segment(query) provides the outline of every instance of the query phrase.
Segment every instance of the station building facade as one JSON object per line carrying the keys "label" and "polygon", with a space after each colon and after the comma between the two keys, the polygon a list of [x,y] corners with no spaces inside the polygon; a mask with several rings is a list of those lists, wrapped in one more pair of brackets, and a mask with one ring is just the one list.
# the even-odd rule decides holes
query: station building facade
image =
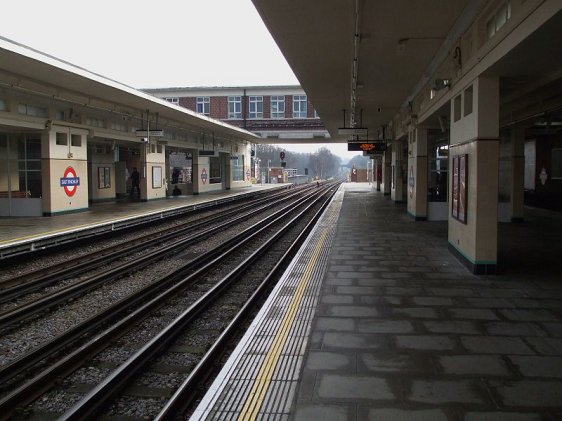
{"label": "station building facade", "polygon": [[134,168],[139,174],[140,193],[135,191],[134,200],[145,201],[166,198],[177,185],[183,195],[250,186],[251,142],[257,137],[250,132],[201,115],[90,72],[5,39],[0,39],[0,216],[46,216],[85,210],[93,203],[131,197]]}
{"label": "station building facade", "polygon": [[[309,142],[318,143],[329,140],[330,136],[304,90],[298,85],[278,86],[211,87],[175,87],[156,89],[147,89],[143,91],[169,102],[191,110],[199,114],[248,130],[261,138],[260,143],[274,143]],[[252,156],[251,175],[256,182],[268,182],[273,179],[284,179],[271,174],[271,168],[264,168],[259,158]],[[284,177],[292,176],[287,173]]]}
{"label": "station building facade", "polygon": [[165,100],[211,118],[216,119],[252,132],[264,139],[279,139],[279,143],[296,139],[309,140],[328,139],[329,135],[318,114],[302,88],[296,84],[287,86],[256,86],[234,87],[189,87],[153,89],[145,89],[144,91]]}

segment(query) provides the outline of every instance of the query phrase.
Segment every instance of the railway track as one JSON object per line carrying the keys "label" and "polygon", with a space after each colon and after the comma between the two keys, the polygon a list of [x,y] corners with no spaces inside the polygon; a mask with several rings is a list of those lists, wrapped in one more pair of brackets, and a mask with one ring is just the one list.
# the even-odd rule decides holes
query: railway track
{"label": "railway track", "polygon": [[[13,281],[15,285],[0,291],[0,303],[11,301],[19,302],[15,308],[0,312],[0,331],[20,321],[29,319],[54,306],[84,294],[103,284],[140,270],[157,261],[182,252],[186,248],[204,240],[215,233],[225,230],[255,214],[258,214],[281,204],[301,194],[301,190],[284,192],[266,199],[262,199],[221,212],[213,214],[184,226],[167,228],[152,234],[145,238],[136,238],[126,243],[119,244],[103,251],[100,255],[96,252],[59,264],[28,273]],[[65,286],[42,294],[35,300],[24,301],[26,295],[64,281]],[[126,259],[121,263],[109,266],[108,264],[145,251],[146,253],[133,259]],[[77,280],[68,286],[69,279]],[[83,275],[90,271],[94,272],[89,275]]]}
{"label": "railway track", "polygon": [[[113,347],[119,348],[119,337],[138,337],[142,334],[124,333],[136,326],[146,330],[141,320],[167,320],[162,314],[175,314],[167,327],[138,349],[129,359],[130,363],[122,365],[87,395],[94,394],[90,403],[77,404],[76,412],[64,416],[70,419],[84,418],[108,408],[108,401],[129,385],[131,379],[138,376],[138,370],[144,370],[157,355],[172,342],[205,311],[213,306],[222,292],[241,278],[255,279],[249,283],[242,283],[240,287],[246,292],[234,292],[234,296],[244,296],[244,300],[229,304],[228,323],[224,321],[218,335],[222,342],[205,345],[216,354],[224,351],[224,345],[219,345],[232,336],[230,329],[224,330],[226,325],[238,326],[246,316],[246,310],[230,322],[233,310],[252,308],[253,304],[245,304],[248,296],[253,297],[251,303],[255,302],[280,266],[290,254],[285,251],[297,242],[284,240],[292,228],[294,239],[307,230],[303,226],[295,228],[298,218],[294,215],[301,207],[307,210],[301,214],[310,214],[314,208],[320,208],[331,188],[315,189],[296,204],[288,205],[263,221],[248,228],[219,247],[192,259],[191,266],[180,275],[162,278],[159,286],[148,292],[120,301],[104,314],[98,314],[91,320],[54,339],[52,344],[46,344],[14,363],[0,370],[0,380],[9,381],[22,375],[28,369],[41,361],[49,360],[64,347],[82,337],[90,340],[83,340],[81,346],[53,363],[49,362],[39,373],[6,395],[0,402],[1,413],[13,413],[22,403],[31,401],[50,387],[53,381],[74,371],[87,359]],[[255,263],[269,254],[271,270],[265,281],[248,275],[248,271],[256,265],[266,267],[265,263]],[[190,359],[200,359],[199,365],[206,367],[201,372],[188,375],[190,391],[194,380],[202,377],[201,373],[209,370],[206,361],[216,361],[216,357],[191,356]],[[229,273],[216,282],[208,282],[217,264],[230,264],[230,269],[219,269]],[[178,307],[188,310],[181,312],[169,310],[178,306],[163,303],[173,298],[177,301],[180,296],[184,297]],[[109,322],[114,323],[103,332],[92,337],[91,331]],[[285,242],[285,247],[272,257],[272,247],[278,247]],[[248,250],[257,248],[249,244],[260,244],[256,251],[248,254]],[[89,409],[92,402],[97,402],[95,408]],[[175,407],[178,403],[169,405]]]}
{"label": "railway track", "polygon": [[[18,246],[0,250],[0,268],[5,268],[23,263],[24,264],[31,259],[37,259],[48,258],[54,254],[67,252],[71,249],[74,253],[77,247],[86,247],[93,242],[106,241],[122,237],[148,227],[153,227],[186,217],[193,216],[221,208],[226,208],[251,201],[258,201],[271,195],[271,191],[241,195],[194,205],[189,205],[151,214],[100,225],[57,236],[29,242],[25,242]],[[287,188],[276,190],[273,194],[279,193]],[[0,285],[5,282],[1,280]]]}

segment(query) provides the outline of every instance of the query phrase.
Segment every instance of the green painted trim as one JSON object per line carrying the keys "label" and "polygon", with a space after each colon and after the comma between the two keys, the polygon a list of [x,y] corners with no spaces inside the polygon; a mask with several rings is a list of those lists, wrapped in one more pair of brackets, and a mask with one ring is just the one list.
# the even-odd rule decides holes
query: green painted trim
{"label": "green painted trim", "polygon": [[475,265],[496,265],[498,261],[478,261],[465,254],[462,250],[455,245],[449,241],[448,240],[448,244],[452,247],[460,254],[466,259],[470,262]]}
{"label": "green painted trim", "polygon": [[426,221],[427,219],[427,215],[417,215],[413,213],[408,210],[407,209],[407,214],[413,218],[417,221]]}

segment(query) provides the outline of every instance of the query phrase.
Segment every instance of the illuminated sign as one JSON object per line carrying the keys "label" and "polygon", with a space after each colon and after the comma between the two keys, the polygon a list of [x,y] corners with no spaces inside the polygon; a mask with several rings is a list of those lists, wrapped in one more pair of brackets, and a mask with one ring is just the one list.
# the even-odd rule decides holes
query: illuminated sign
{"label": "illuminated sign", "polygon": [[383,142],[349,142],[348,145],[348,151],[361,151],[369,153],[377,153],[386,151],[386,144]]}

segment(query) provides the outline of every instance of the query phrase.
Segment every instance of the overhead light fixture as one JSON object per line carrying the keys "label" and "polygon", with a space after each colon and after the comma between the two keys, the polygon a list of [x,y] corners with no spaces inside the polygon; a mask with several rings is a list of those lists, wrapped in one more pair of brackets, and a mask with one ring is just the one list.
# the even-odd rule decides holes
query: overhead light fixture
{"label": "overhead light fixture", "polygon": [[435,79],[434,85],[432,89],[436,91],[438,91],[442,89],[447,88],[451,86],[451,82],[450,79]]}
{"label": "overhead light fixture", "polygon": [[360,136],[364,136],[368,134],[368,129],[366,128],[357,127],[353,128],[354,127],[350,127],[348,128],[344,127],[342,128],[338,128],[338,134],[341,135]]}

